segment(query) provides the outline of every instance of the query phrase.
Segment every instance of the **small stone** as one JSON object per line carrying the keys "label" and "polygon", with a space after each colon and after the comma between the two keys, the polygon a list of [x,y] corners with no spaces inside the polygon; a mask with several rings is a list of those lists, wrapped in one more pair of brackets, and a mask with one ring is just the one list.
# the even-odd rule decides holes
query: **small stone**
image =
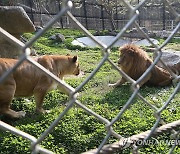
{"label": "small stone", "polygon": [[56,34],[51,36],[50,35],[49,39],[54,40],[60,42],[60,43],[65,41],[65,39],[64,35],[63,35],[59,33]]}

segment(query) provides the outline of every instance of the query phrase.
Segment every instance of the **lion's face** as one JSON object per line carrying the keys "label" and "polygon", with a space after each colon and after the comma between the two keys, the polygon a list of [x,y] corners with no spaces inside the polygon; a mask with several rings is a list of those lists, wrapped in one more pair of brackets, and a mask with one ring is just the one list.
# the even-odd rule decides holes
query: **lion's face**
{"label": "lion's face", "polygon": [[127,67],[131,64],[133,63],[134,55],[132,52],[128,51],[125,52],[121,51],[120,53],[120,57],[118,61],[118,66],[121,67]]}
{"label": "lion's face", "polygon": [[70,58],[71,62],[71,64],[72,74],[77,76],[78,75],[80,74],[80,69],[78,60],[77,56],[74,56]]}
{"label": "lion's face", "polygon": [[77,61],[76,66],[74,70],[73,74],[77,76],[80,74],[80,70],[79,63]]}

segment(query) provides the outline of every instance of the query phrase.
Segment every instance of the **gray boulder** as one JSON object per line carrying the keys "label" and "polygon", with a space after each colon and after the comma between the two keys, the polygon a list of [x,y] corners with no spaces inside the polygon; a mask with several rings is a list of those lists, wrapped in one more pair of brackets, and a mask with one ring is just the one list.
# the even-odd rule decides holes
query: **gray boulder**
{"label": "gray boulder", "polygon": [[33,32],[35,31],[35,27],[26,13],[22,7],[16,6],[0,6],[0,27],[1,27],[13,35],[13,34],[18,36],[20,36],[16,34],[22,34],[28,32]]}
{"label": "gray boulder", "polygon": [[[125,37],[132,38],[138,38],[142,39],[143,38],[144,40],[144,35],[139,32],[137,28],[134,28],[128,32],[126,32],[122,35]],[[154,33],[148,32],[148,31],[145,27],[141,27],[141,29],[144,33],[148,34],[149,37],[153,37],[156,35]]]}
{"label": "gray boulder", "polygon": [[64,35],[63,35],[59,33],[56,34],[51,36],[50,35],[49,39],[54,40],[58,42],[60,42],[60,43],[65,41],[65,39]]}
{"label": "gray boulder", "polygon": [[[168,49],[164,51],[163,52],[162,56],[161,58],[166,65],[170,68],[171,68],[171,70],[175,73],[176,73],[180,74],[180,51],[176,51]],[[158,61],[157,65],[164,68],[164,66],[159,62]]]}
{"label": "gray boulder", "polygon": [[[16,6],[0,6],[0,27],[1,27],[12,35],[18,39],[20,39],[20,36],[24,33],[29,32],[33,32],[35,31],[35,27],[26,13],[22,7]],[[3,57],[13,58],[17,58],[22,52],[19,48],[9,42],[0,35],[0,47],[1,45],[0,52],[0,56]]]}

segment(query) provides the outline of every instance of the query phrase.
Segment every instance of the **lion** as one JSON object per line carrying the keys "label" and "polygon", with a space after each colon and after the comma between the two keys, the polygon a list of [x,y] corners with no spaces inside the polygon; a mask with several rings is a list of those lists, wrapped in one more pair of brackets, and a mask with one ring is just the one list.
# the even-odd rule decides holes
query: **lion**
{"label": "lion", "polygon": [[[135,80],[139,79],[142,75],[149,67],[153,62],[145,51],[139,47],[133,44],[127,44],[119,48],[120,52],[120,57],[118,61],[118,66],[128,75],[133,79]],[[155,65],[151,71],[148,74],[139,84],[139,86],[141,86],[145,84],[155,86],[166,86],[172,83],[172,77],[168,71],[162,68]],[[126,81],[127,80],[123,77],[115,83],[113,84],[109,84],[109,86],[116,87],[117,87],[125,83]]]}
{"label": "lion", "polygon": [[[43,101],[46,94],[50,91],[56,89],[65,90],[64,88],[60,87],[58,83],[54,80],[46,75],[36,67],[25,60],[20,66],[1,83],[0,84],[0,114],[5,115],[12,118],[20,118],[25,116],[25,112],[21,111],[17,112],[11,109],[10,105],[14,97],[25,97],[34,96],[36,104],[36,111],[42,113],[46,112],[43,108]],[[65,75],[79,75],[80,71],[78,60],[78,56],[62,55],[43,55],[45,56],[34,57],[33,59],[62,80]],[[2,58],[0,58],[0,75],[1,77],[4,73],[10,69],[16,64],[18,60],[14,59]],[[69,92],[65,91],[63,91],[67,93]]]}

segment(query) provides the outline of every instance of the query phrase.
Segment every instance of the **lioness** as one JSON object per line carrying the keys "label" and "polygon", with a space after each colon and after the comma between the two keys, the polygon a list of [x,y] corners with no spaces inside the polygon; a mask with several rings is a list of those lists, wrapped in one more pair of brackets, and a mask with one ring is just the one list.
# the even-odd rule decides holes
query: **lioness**
{"label": "lioness", "polygon": [[[133,79],[136,80],[144,73],[153,62],[144,50],[133,44],[128,44],[121,47],[120,48],[120,57],[118,61],[118,66],[128,75]],[[154,67],[146,77],[141,81],[140,86],[141,86],[146,83],[146,84],[150,85],[159,86],[165,86],[170,84],[171,82],[172,84],[172,78],[169,72],[164,69],[159,67],[155,65]],[[109,84],[109,86],[111,86],[116,87],[121,85],[126,82],[126,79],[122,77],[122,78],[115,83],[113,84]]]}
{"label": "lioness", "polygon": [[[9,75],[7,79],[1,83],[0,84],[0,114],[8,115],[9,116],[13,118],[19,118],[23,116],[24,116],[25,112],[22,111],[18,112],[13,111],[15,110],[10,109],[10,104],[13,98],[16,97],[26,97],[34,95],[36,104],[36,111],[39,112],[45,112],[45,111],[42,106],[44,98],[48,91],[58,88],[58,84],[33,65],[28,62],[24,61],[11,75]],[[68,55],[66,56],[44,55],[46,56],[35,57],[34,60],[36,61],[61,79],[63,79],[64,75],[79,75],[80,72],[79,65],[77,58],[77,56],[72,56]],[[0,59],[0,77],[5,72],[11,68],[16,64],[18,60],[13,59],[1,58]]]}

